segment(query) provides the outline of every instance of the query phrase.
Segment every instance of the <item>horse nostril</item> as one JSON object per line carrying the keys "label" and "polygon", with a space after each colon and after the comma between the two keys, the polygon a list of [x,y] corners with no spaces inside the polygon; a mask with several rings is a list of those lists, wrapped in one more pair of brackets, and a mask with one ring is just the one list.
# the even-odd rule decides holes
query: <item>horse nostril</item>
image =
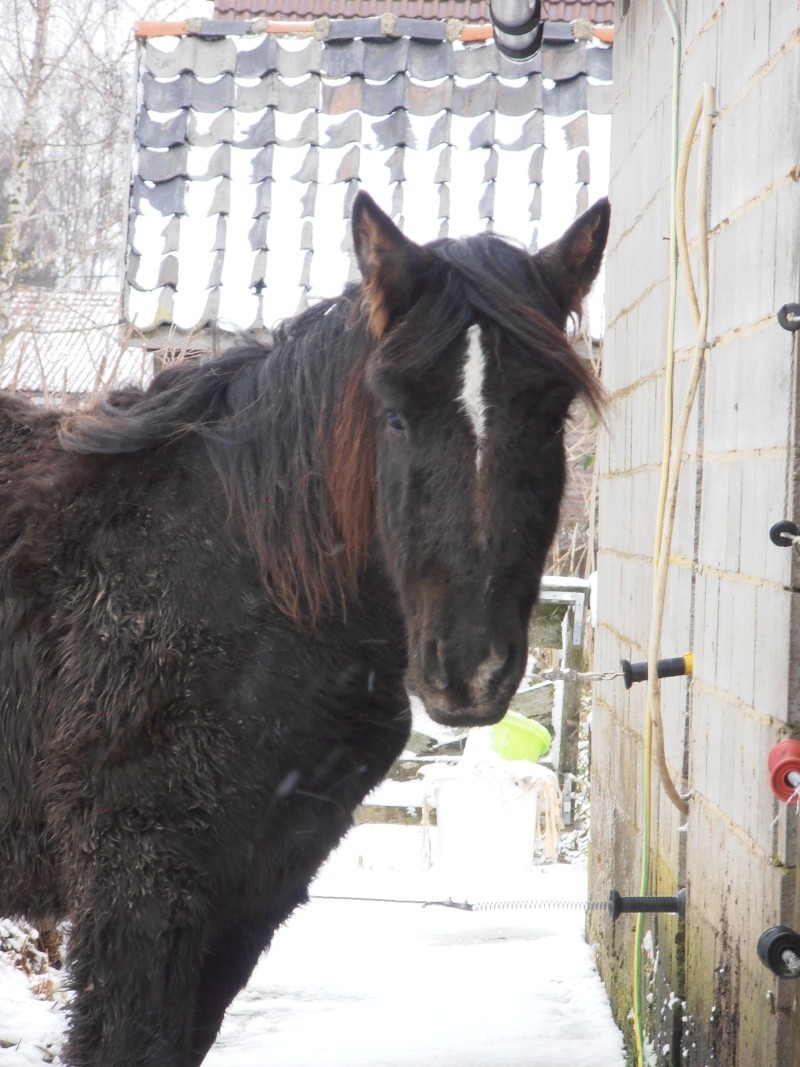
{"label": "horse nostril", "polygon": [[493,646],[489,656],[484,660],[476,679],[482,681],[484,687],[487,692],[495,691],[502,686],[516,665],[517,653],[517,646],[513,641],[506,646]]}
{"label": "horse nostril", "polygon": [[510,642],[505,660],[501,669],[502,676],[504,676],[511,670],[515,663],[517,658],[517,650],[514,642]]}
{"label": "horse nostril", "polygon": [[423,676],[426,684],[433,689],[440,691],[447,690],[449,683],[445,664],[443,643],[439,640],[430,640],[425,644],[423,659]]}

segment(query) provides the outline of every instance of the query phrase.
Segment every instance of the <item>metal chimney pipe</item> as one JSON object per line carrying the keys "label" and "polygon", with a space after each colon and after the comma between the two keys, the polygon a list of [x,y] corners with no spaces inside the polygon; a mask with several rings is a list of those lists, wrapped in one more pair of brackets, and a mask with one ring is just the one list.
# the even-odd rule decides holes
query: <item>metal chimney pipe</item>
{"label": "metal chimney pipe", "polygon": [[544,24],[541,19],[541,7],[540,0],[489,0],[489,15],[494,27],[494,37],[496,46],[501,53],[513,61],[522,62],[534,56],[541,47],[544,29]]}

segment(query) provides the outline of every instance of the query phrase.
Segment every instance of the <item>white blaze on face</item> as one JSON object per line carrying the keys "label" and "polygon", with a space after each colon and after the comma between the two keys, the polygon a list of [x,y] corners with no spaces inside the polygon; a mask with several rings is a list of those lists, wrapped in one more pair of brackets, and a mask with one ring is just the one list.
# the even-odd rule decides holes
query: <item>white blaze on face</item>
{"label": "white blaze on face", "polygon": [[476,325],[469,327],[467,351],[464,365],[463,382],[459,402],[469,419],[476,439],[477,448],[476,459],[476,469],[480,470],[485,432],[486,407],[483,395],[485,368],[485,356],[480,337],[480,328]]}

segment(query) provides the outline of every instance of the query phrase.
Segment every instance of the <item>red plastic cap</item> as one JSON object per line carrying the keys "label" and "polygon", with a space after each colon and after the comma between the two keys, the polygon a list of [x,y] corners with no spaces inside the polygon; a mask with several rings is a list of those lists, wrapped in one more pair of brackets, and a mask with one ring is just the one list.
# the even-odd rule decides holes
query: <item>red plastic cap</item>
{"label": "red plastic cap", "polygon": [[796,788],[788,780],[788,775],[792,772],[800,773],[800,740],[787,739],[774,746],[768,755],[768,766],[772,791],[780,802],[796,804],[800,803],[800,796],[796,795]]}

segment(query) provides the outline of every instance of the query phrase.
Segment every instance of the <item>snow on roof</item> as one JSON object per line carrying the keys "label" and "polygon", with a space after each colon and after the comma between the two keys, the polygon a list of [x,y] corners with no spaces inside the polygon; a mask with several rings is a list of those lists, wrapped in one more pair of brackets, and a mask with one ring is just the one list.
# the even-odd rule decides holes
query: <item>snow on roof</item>
{"label": "snow on roof", "polygon": [[127,347],[121,334],[119,296],[115,294],[78,292],[20,287],[11,292],[8,311],[10,328],[0,366],[0,388],[32,394],[54,402],[66,397],[87,395],[115,381],[144,383],[151,374],[151,358],[139,348]]}
{"label": "snow on roof", "polygon": [[358,22],[358,39],[347,20],[326,24],[327,40],[263,34],[256,25],[202,22],[182,36],[147,37],[140,46],[139,110],[136,123],[125,295],[126,318],[157,345],[216,322],[225,329],[264,330],[319,298],[336,295],[357,274],[349,229],[350,208],[358,188],[366,188],[411,238],[422,241],[490,229],[513,236],[532,249],[552,238],[606,188],[612,48],[575,39],[568,30],[549,27],[541,53],[522,64],[500,56],[492,41],[467,45],[447,38],[447,24],[402,19],[402,36],[387,36],[378,19]]}
{"label": "snow on roof", "polygon": [[[429,19],[456,18],[466,23],[488,22],[488,0],[216,0],[214,9],[215,17],[221,19],[252,18],[267,16],[273,18],[315,18],[320,16],[360,18],[392,13],[402,17]],[[614,0],[548,0],[543,16],[549,21],[570,21],[581,18],[597,23],[612,23],[614,13]]]}

